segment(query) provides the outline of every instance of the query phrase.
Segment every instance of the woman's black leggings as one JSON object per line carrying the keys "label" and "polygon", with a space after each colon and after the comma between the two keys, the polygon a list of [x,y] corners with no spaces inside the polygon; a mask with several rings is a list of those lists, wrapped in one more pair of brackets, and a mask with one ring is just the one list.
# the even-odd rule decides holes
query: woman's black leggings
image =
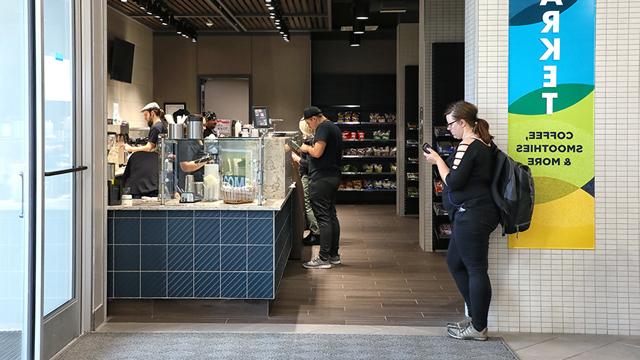
{"label": "woman's black leggings", "polygon": [[491,286],[488,274],[488,255],[489,235],[497,227],[499,216],[497,209],[492,206],[482,206],[455,212],[452,228],[452,234],[448,250],[447,259],[448,267],[469,309],[473,325],[477,330],[481,331],[487,327],[487,320],[491,297]]}

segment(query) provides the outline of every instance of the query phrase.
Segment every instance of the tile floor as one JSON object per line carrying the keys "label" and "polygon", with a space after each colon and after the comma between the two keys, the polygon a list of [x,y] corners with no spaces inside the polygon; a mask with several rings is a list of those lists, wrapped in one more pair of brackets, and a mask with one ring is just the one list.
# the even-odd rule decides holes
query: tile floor
{"label": "tile floor", "polygon": [[[462,319],[464,311],[464,304],[447,269],[443,253],[422,252],[418,244],[418,218],[395,216],[395,205],[339,205],[338,212],[341,224],[341,243],[340,252],[343,264],[327,270],[307,270],[302,267],[302,261],[290,260],[269,314],[235,315],[228,311],[220,311],[215,303],[180,301],[139,301],[117,300],[108,305],[111,322],[184,322],[273,323],[363,325],[443,326],[447,321]],[[303,258],[308,259],[318,251],[318,246],[303,248]]]}
{"label": "tile floor", "polygon": [[[443,326],[446,321],[462,318],[463,303],[447,270],[443,253],[423,253],[417,244],[418,222],[416,218],[396,217],[394,205],[369,205],[365,206],[341,205],[338,209],[342,232],[340,253],[344,264],[328,270],[304,270],[299,260],[289,262],[276,299],[272,304],[270,316],[238,316],[207,314],[206,319],[195,319],[182,312],[179,316],[159,316],[152,311],[142,319],[133,315],[137,311],[110,312],[110,322],[102,326],[98,331],[237,331],[264,332],[390,334],[445,336]],[[502,336],[521,359],[640,359],[640,337],[545,334],[499,333],[492,336]],[[309,258],[318,251],[316,246],[303,252],[303,257]]]}

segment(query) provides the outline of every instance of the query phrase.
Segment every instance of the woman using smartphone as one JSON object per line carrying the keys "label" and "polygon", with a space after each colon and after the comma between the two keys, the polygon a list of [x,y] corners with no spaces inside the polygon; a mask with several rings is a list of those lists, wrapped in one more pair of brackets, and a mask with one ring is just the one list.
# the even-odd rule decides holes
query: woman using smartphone
{"label": "woman using smartphone", "polygon": [[487,319],[491,298],[491,286],[488,274],[488,254],[489,236],[496,228],[499,222],[499,212],[490,194],[495,160],[494,146],[487,121],[477,117],[478,108],[469,102],[459,101],[449,106],[445,113],[448,129],[455,138],[461,141],[454,156],[446,163],[436,152],[427,147],[423,154],[427,162],[436,166],[445,185],[443,193],[443,204],[452,222],[452,230],[447,257],[448,267],[467,306],[471,317],[455,323],[448,323],[447,328],[449,336],[457,339],[470,340],[487,340]]}

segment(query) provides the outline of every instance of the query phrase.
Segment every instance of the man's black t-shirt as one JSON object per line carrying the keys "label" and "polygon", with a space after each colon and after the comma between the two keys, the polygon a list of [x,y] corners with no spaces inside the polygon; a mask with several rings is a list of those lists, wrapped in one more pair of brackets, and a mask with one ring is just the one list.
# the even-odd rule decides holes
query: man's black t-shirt
{"label": "man's black t-shirt", "polygon": [[150,142],[156,145],[157,147],[158,143],[158,139],[160,134],[165,133],[167,132],[164,124],[163,121],[159,121],[154,124],[151,127],[148,134],[148,142]]}
{"label": "man's black t-shirt", "polygon": [[325,177],[340,177],[340,168],[342,157],[343,148],[341,131],[333,122],[326,120],[319,124],[315,132],[314,142],[324,141],[326,144],[323,154],[320,158],[315,158],[309,155],[309,175],[312,180],[316,180]]}
{"label": "man's black t-shirt", "polygon": [[[178,142],[178,164],[185,162],[192,161],[202,157],[206,154],[203,150],[203,146],[199,140],[186,140]],[[184,190],[185,188],[185,179],[188,174],[194,175],[194,181],[199,182],[203,181],[204,171],[204,167],[201,168],[191,173],[186,173],[179,167],[179,174],[178,179],[180,188]]]}

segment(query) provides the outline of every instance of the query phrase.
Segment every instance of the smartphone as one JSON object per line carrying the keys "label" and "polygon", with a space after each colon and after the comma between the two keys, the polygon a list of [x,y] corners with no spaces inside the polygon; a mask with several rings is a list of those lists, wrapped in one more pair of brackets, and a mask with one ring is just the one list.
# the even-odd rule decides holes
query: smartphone
{"label": "smartphone", "polygon": [[300,145],[299,145],[293,141],[289,141],[288,143],[290,147],[291,147],[294,152],[299,153],[300,153]]}
{"label": "smartphone", "polygon": [[425,142],[422,146],[423,151],[428,154],[431,153],[431,149],[432,149],[431,145]]}
{"label": "smartphone", "polygon": [[196,164],[205,163],[211,161],[213,159],[211,155],[209,154],[206,155],[200,158],[194,160],[194,161]]}

